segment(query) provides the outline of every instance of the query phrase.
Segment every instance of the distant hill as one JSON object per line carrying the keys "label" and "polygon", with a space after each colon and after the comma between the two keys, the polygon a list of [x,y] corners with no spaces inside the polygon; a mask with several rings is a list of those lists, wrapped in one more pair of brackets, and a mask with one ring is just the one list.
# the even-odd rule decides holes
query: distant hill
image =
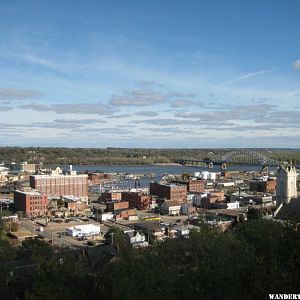
{"label": "distant hill", "polygon": [[[6,163],[26,161],[29,163],[38,163],[42,162],[44,165],[57,164],[108,165],[147,165],[157,163],[170,163],[175,159],[185,158],[196,159],[203,159],[209,157],[219,156],[234,149],[161,149],[139,148],[78,148],[54,147],[0,147],[0,160]],[[262,153],[266,156],[281,161],[300,161],[300,149],[251,149]]]}

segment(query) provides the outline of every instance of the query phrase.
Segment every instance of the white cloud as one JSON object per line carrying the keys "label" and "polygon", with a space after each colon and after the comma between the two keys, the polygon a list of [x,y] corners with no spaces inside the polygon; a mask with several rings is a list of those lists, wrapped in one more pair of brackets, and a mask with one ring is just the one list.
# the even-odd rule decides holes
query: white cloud
{"label": "white cloud", "polygon": [[258,71],[256,72],[248,73],[233,79],[224,83],[225,84],[229,84],[246,79],[257,76],[277,70],[277,68],[271,68],[273,69],[265,70]]}
{"label": "white cloud", "polygon": [[297,59],[294,63],[294,67],[296,70],[300,70],[300,58],[298,61]]}
{"label": "white cloud", "polygon": [[6,89],[0,88],[0,101],[22,100],[26,100],[40,97],[41,95],[39,92],[31,90],[15,89],[10,89],[4,88]]}
{"label": "white cloud", "polygon": [[109,103],[112,105],[117,106],[150,106],[159,104],[165,102],[167,99],[167,97],[159,92],[143,90],[135,90],[122,96],[118,95],[114,95],[111,99]]}

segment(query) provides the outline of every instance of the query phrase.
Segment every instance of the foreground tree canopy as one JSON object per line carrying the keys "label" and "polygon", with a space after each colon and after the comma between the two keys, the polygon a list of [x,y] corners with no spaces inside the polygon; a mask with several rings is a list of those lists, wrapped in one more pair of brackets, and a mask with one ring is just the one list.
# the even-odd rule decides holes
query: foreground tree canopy
{"label": "foreground tree canopy", "polygon": [[58,252],[42,242],[34,241],[24,243],[21,248],[16,251],[2,241],[0,245],[0,263],[4,262],[5,258],[14,259],[15,263],[28,258],[34,265],[33,269],[25,268],[12,276],[8,278],[2,263],[1,282],[1,290],[6,292],[5,299],[15,299],[16,293],[20,299],[157,299],[268,299],[268,293],[300,293],[300,234],[291,226],[286,226],[272,221],[254,220],[239,225],[232,230],[221,233],[202,224],[200,232],[192,232],[189,239],[179,240],[169,240],[146,249],[133,249],[118,237],[118,243],[119,251],[117,256],[104,265],[104,261],[98,260],[101,252],[98,248],[92,248],[94,252],[93,256],[67,250]]}

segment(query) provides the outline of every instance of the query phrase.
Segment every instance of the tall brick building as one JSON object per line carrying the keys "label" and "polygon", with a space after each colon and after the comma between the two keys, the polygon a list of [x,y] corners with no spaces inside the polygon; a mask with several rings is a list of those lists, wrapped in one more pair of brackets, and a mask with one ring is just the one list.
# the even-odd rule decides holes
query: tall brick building
{"label": "tall brick building", "polygon": [[197,193],[202,192],[205,190],[205,181],[203,180],[186,180],[188,181],[180,180],[172,180],[172,183],[183,185],[186,185],[187,187],[187,192],[193,193]]}
{"label": "tall brick building", "polygon": [[167,199],[181,202],[185,202],[187,199],[187,185],[165,184],[155,182],[151,182],[150,185],[150,194],[158,196],[158,197]]}
{"label": "tall brick building", "polygon": [[265,181],[259,180],[251,180],[250,183],[250,188],[249,186],[250,191],[254,191],[268,193],[272,193],[276,191],[276,180],[274,179],[269,179]]}
{"label": "tall brick building", "polygon": [[81,175],[77,175],[75,171],[73,171],[66,175],[62,174],[40,175],[34,175],[30,176],[30,186],[35,189],[40,191],[48,196],[54,196],[73,195],[79,197],[82,201],[87,202],[88,200],[88,176],[85,174]]}
{"label": "tall brick building", "polygon": [[41,216],[46,214],[48,209],[48,199],[47,195],[35,190],[27,191],[29,192],[17,190],[15,191],[14,192],[14,205],[16,210],[19,211],[24,211],[27,217],[32,217]]}

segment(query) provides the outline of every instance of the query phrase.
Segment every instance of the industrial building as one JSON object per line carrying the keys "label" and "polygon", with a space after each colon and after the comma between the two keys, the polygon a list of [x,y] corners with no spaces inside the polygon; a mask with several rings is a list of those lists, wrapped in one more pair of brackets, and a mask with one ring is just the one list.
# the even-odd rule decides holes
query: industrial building
{"label": "industrial building", "polygon": [[86,174],[78,175],[77,176],[76,171],[69,170],[71,171],[67,174],[62,174],[60,169],[58,168],[50,174],[40,175],[34,175],[30,176],[30,185],[31,187],[44,193],[49,197],[56,196],[73,195],[79,197],[83,201],[87,203],[88,201],[88,177]]}
{"label": "industrial building", "polygon": [[67,235],[69,235],[73,237],[79,237],[96,235],[100,234],[101,230],[100,231],[100,226],[98,226],[91,224],[87,224],[83,225],[80,225],[72,227],[70,227],[66,229]]}

